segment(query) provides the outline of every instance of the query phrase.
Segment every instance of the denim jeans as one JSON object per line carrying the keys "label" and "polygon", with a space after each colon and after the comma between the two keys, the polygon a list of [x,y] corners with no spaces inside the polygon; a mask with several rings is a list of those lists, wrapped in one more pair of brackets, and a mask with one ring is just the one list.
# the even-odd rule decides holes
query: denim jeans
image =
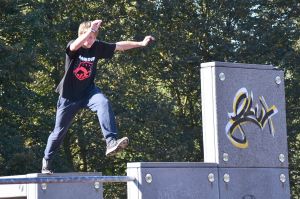
{"label": "denim jeans", "polygon": [[44,157],[46,160],[50,160],[58,149],[62,142],[71,124],[72,120],[78,111],[83,108],[88,108],[92,111],[97,113],[98,118],[103,135],[107,143],[113,139],[115,139],[117,135],[117,131],[114,114],[113,114],[111,106],[107,98],[101,93],[100,88],[94,87],[85,98],[75,101],[64,98],[60,96],[57,103],[57,108],[55,125],[54,129],[50,135],[49,135],[46,148],[44,152]]}

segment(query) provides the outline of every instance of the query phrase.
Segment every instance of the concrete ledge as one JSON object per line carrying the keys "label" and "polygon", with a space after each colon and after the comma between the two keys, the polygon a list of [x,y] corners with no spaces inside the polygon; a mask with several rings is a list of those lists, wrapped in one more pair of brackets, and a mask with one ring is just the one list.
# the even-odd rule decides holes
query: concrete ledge
{"label": "concrete ledge", "polygon": [[[80,199],[84,198],[93,199],[99,199],[103,198],[103,185],[99,181],[96,185],[94,182],[84,183],[76,182],[74,183],[48,183],[36,184],[38,183],[30,184],[20,184],[0,185],[0,198],[4,198],[33,199],[51,199],[55,198],[74,199]],[[26,178],[47,177],[51,176],[54,177],[64,177],[93,176],[97,176],[101,177],[103,175],[99,173],[56,173],[52,175],[49,175],[37,173],[29,174],[25,175],[9,176],[0,177],[0,179],[9,178],[17,178],[22,179]]]}

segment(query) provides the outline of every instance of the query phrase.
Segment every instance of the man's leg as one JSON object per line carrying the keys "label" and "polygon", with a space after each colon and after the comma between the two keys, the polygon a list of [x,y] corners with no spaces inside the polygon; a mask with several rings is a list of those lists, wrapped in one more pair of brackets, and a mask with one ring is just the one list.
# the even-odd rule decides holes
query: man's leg
{"label": "man's leg", "polygon": [[109,156],[113,155],[118,152],[118,151],[127,147],[128,143],[129,142],[127,137],[122,138],[117,140],[117,129],[114,115],[109,101],[105,96],[105,95],[101,93],[100,89],[96,88],[93,91],[91,96],[88,101],[87,106],[89,108],[94,112],[98,113],[97,114],[100,125],[104,138],[106,139],[107,147],[106,155]]}
{"label": "man's leg", "polygon": [[70,125],[73,118],[80,108],[80,103],[78,102],[73,102],[61,97],[60,96],[57,105],[56,120],[54,129],[48,138],[47,145],[44,152],[43,164],[42,173],[47,173],[51,172],[49,168],[49,163],[53,157],[53,156],[58,149],[62,142]]}

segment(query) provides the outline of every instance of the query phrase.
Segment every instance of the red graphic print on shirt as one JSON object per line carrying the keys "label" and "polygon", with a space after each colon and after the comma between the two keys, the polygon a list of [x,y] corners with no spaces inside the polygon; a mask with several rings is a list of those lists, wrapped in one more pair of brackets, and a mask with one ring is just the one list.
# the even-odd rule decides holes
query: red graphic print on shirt
{"label": "red graphic print on shirt", "polygon": [[74,75],[80,80],[84,80],[90,77],[91,73],[91,71],[93,63],[91,62],[80,62],[78,66],[73,71]]}

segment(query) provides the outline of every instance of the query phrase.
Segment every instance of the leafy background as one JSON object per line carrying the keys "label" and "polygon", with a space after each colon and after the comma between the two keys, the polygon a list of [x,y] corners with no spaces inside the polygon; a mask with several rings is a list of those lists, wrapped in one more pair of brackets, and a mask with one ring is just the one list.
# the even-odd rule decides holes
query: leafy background
{"label": "leafy background", "polygon": [[[146,35],[152,34],[157,41],[147,48],[132,50],[117,54],[110,62],[101,62],[96,83],[111,100],[116,116],[120,134],[129,136],[132,141],[128,150],[115,159],[105,157],[105,144],[95,115],[85,109],[77,115],[55,160],[56,172],[81,171],[101,171],[106,175],[125,175],[126,163],[138,161],[203,161],[199,64],[214,60],[220,61],[263,64],[271,64],[277,66],[285,71],[290,180],[292,197],[298,199],[300,194],[300,127],[299,123],[300,79],[299,71],[300,33],[300,3],[295,0],[250,0],[246,1],[202,0],[150,0],[146,1],[116,0],[30,0],[0,0],[0,130],[0,175],[14,175],[40,171],[41,161],[47,138],[53,127],[57,95],[54,90],[64,72],[64,49],[69,40],[76,38],[78,25],[85,20],[101,19],[105,22],[98,37],[102,40],[113,42],[124,40],[141,40]],[[105,198],[126,198],[125,184],[107,184],[105,188]]]}

